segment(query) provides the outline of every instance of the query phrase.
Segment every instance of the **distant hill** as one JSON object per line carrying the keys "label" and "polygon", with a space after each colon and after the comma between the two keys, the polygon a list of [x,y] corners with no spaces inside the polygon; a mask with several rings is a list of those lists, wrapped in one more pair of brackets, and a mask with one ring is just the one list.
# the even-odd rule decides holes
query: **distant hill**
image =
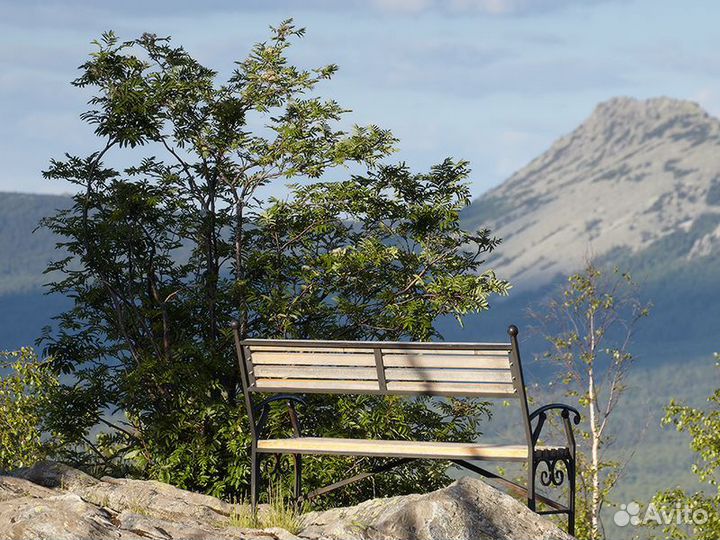
{"label": "distant hill", "polygon": [[48,262],[56,256],[55,249],[56,237],[46,229],[37,229],[39,222],[43,217],[54,214],[56,210],[69,207],[71,201],[68,196],[41,195],[0,192],[0,255],[0,295],[22,293],[38,289],[46,280],[42,273]]}
{"label": "distant hill", "polygon": [[[489,227],[504,240],[487,263],[502,276],[510,279],[514,287],[508,300],[496,302],[490,312],[468,322],[467,327],[492,324],[499,327],[509,321],[521,322],[526,308],[539,303],[590,256],[601,262],[618,264],[642,283],[642,295],[654,303],[652,313],[637,336],[638,348],[648,357],[669,359],[683,353],[702,355],[720,348],[720,274],[717,270],[720,259],[720,122],[692,102],[662,98],[643,100],[616,98],[598,105],[590,117],[571,133],[558,139],[549,149],[497,187],[475,200],[463,215],[467,227]],[[459,338],[458,332],[449,326],[445,337]]]}
{"label": "distant hill", "polygon": [[16,348],[22,345],[32,345],[44,325],[68,303],[65,299],[43,296],[42,286],[48,279],[43,273],[48,262],[58,256],[55,248],[56,238],[47,230],[37,228],[41,218],[54,214],[57,209],[67,208],[71,202],[68,196],[59,196],[12,193],[2,192],[0,196],[0,350]]}
{"label": "distant hill", "polygon": [[590,117],[571,133],[557,140],[549,149],[507,180],[475,201],[465,214],[467,225],[488,226],[505,241],[490,263],[498,272],[511,277],[518,289],[533,288],[575,270],[589,252],[597,256],[616,254],[639,255],[682,242],[683,263],[691,262],[720,251],[720,120],[709,115],[695,103],[665,98],[642,100],[615,98],[598,105]]}

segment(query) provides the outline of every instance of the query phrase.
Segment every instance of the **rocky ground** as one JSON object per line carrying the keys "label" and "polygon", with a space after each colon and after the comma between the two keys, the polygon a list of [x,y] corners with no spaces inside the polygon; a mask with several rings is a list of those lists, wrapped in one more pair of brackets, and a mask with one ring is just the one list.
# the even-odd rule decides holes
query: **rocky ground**
{"label": "rocky ground", "polygon": [[216,498],[181,490],[159,482],[108,478],[96,479],[77,470],[51,462],[45,462],[28,469],[21,469],[0,478],[0,536],[4,539],[92,540],[109,539],[134,540],[206,539],[289,540],[296,539],[391,540],[420,539],[550,539],[569,540],[569,536],[510,497],[476,479],[464,478],[443,489],[424,495],[413,495],[371,500],[356,506],[306,514],[302,519],[304,529],[296,536],[283,529],[246,529],[230,525],[230,517],[237,508]]}

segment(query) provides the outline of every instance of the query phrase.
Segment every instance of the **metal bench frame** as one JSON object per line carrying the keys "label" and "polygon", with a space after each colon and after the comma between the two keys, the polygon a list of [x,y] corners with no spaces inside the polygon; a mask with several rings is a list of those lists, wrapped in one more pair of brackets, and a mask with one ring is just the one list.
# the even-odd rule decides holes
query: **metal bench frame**
{"label": "metal bench frame", "polygon": [[[280,460],[283,453],[292,455],[294,463],[294,494],[296,501],[308,500],[347,485],[419,459],[418,455],[404,455],[394,452],[393,459],[375,468],[316,490],[307,494],[301,493],[302,453],[319,455],[326,452],[277,451],[258,449],[258,443],[265,440],[268,416],[271,404],[280,401],[286,402],[294,437],[301,437],[301,427],[295,405],[305,405],[305,401],[297,395],[305,393],[401,395],[416,396],[420,395],[490,397],[509,397],[506,393],[478,390],[468,394],[466,390],[453,391],[446,388],[442,391],[435,391],[431,383],[426,390],[387,389],[383,352],[389,349],[408,349],[435,352],[459,350],[486,351],[508,351],[514,398],[520,401],[524,431],[528,453],[521,461],[527,462],[527,482],[524,486],[508,480],[465,459],[450,459],[437,456],[428,456],[421,459],[444,459],[498,483],[511,493],[526,498],[528,507],[540,514],[567,514],[568,534],[574,535],[576,480],[576,445],[570,417],[573,413],[572,424],[580,424],[580,413],[571,406],[555,403],[541,407],[531,413],[528,406],[518,345],[518,328],[512,324],[508,329],[510,343],[486,343],[368,342],[241,339],[239,323],[232,324],[251,437],[251,504],[254,512],[257,507],[261,477],[261,462],[264,455],[276,455],[275,469],[280,470]],[[259,387],[256,383],[251,348],[263,346],[359,349],[373,349],[377,374],[377,388],[352,389],[314,388],[310,386],[299,388],[290,381],[287,386]],[[538,442],[549,411],[559,411],[567,440],[566,447],[552,448],[541,447]],[[536,479],[538,468],[542,463],[546,468],[540,472],[540,483],[544,486],[560,486],[568,480],[568,501],[565,505],[536,493]],[[337,455],[359,456],[376,455],[361,451],[332,452]],[[252,395],[256,393],[274,394],[255,405]],[[545,504],[549,509],[537,511],[538,503]],[[564,465],[565,473],[559,466]]]}

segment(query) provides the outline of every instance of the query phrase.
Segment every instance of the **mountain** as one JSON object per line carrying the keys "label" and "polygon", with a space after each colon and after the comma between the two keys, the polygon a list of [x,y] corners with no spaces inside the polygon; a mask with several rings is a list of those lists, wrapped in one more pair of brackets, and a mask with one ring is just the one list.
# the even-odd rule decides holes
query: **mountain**
{"label": "mountain", "polygon": [[467,227],[489,227],[504,241],[487,262],[499,275],[509,278],[515,289],[507,301],[496,303],[498,318],[517,319],[528,306],[538,303],[590,256],[601,262],[619,264],[642,284],[641,295],[655,305],[638,338],[644,350],[656,356],[673,357],[680,351],[706,352],[718,347],[716,334],[720,326],[720,280],[716,270],[720,254],[720,122],[695,103],[667,98],[642,100],[620,97],[599,104],[586,121],[500,185],[476,199],[463,216]]}
{"label": "mountain", "polygon": [[[644,100],[614,98],[597,106],[587,120],[497,187],[480,196],[464,213],[465,226],[490,229],[503,240],[487,264],[514,285],[508,298],[493,302],[488,312],[467,319],[462,332],[445,320],[440,328],[446,339],[503,338],[502,329],[512,321],[523,329],[524,369],[532,397],[548,393],[563,402],[562,391],[549,384],[547,363],[531,361],[548,348],[540,337],[529,332],[528,307],[538,311],[549,295],[556,295],[569,274],[580,269],[588,256],[630,272],[640,285],[639,296],[653,304],[649,318],[642,320],[630,350],[637,359],[627,380],[627,388],[610,431],[618,457],[634,455],[612,495],[616,504],[633,500],[647,503],[658,490],[674,486],[697,490],[690,471],[693,463],[688,437],[660,424],[670,399],[706,408],[705,398],[718,386],[718,371],[711,356],[720,346],[720,122],[694,103],[666,98]],[[607,507],[604,521],[608,538],[628,538],[637,532],[614,527],[612,516],[617,507]]]}
{"label": "mountain", "polygon": [[661,98],[643,100],[616,98],[598,105],[590,117],[571,133],[558,139],[549,149],[507,180],[475,201],[465,216],[468,225],[489,225],[504,242],[491,264],[500,274],[507,275],[521,288],[531,288],[576,269],[586,255],[602,256],[618,249],[633,255],[649,249],[673,234],[695,232],[692,243],[683,255],[686,261],[697,260],[720,248],[720,122],[692,102]]}
{"label": "mountain", "polygon": [[54,214],[57,209],[67,208],[71,203],[70,197],[63,196],[11,193],[0,193],[0,350],[14,349],[24,345],[32,345],[44,325],[48,324],[52,315],[59,313],[68,302],[60,297],[43,295],[42,286],[48,279],[43,273],[48,262],[56,257],[55,244],[57,240],[52,233],[44,229],[38,229],[39,222],[43,217]]}
{"label": "mountain", "polygon": [[39,222],[43,217],[54,214],[56,210],[69,207],[71,203],[70,197],[62,196],[16,193],[0,193],[0,254],[4,254],[0,259],[0,295],[26,292],[38,289],[46,280],[42,273],[48,262],[56,256],[54,252],[57,240],[51,232],[43,228],[38,228]]}

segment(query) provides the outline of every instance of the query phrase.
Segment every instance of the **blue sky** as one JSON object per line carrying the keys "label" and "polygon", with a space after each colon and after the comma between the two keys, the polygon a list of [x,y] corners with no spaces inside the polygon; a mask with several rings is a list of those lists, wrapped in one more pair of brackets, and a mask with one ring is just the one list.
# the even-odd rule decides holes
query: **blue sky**
{"label": "blue sky", "polygon": [[663,95],[697,101],[713,114],[720,114],[720,1],[629,0],[319,0],[151,1],[96,2],[0,1],[0,184],[0,190],[55,193],[68,192],[69,186],[43,180],[40,173],[50,159],[66,152],[81,154],[92,151],[96,144],[90,128],[77,119],[89,95],[69,85],[91,48],[90,42],[104,30],[113,29],[125,40],[146,31],[171,36],[205,64],[227,75],[234,60],[243,58],[252,44],[268,36],[268,27],[292,16],[308,33],[290,53],[295,62],[308,68],[336,62],[341,67],[338,75],[319,90],[352,110],[351,119],[358,123],[375,123],[392,130],[401,140],[395,160],[406,160],[414,170],[423,170],[447,156],[469,159],[473,170],[472,187],[475,196],[496,185],[586,118],[598,102],[620,94],[642,98]]}

